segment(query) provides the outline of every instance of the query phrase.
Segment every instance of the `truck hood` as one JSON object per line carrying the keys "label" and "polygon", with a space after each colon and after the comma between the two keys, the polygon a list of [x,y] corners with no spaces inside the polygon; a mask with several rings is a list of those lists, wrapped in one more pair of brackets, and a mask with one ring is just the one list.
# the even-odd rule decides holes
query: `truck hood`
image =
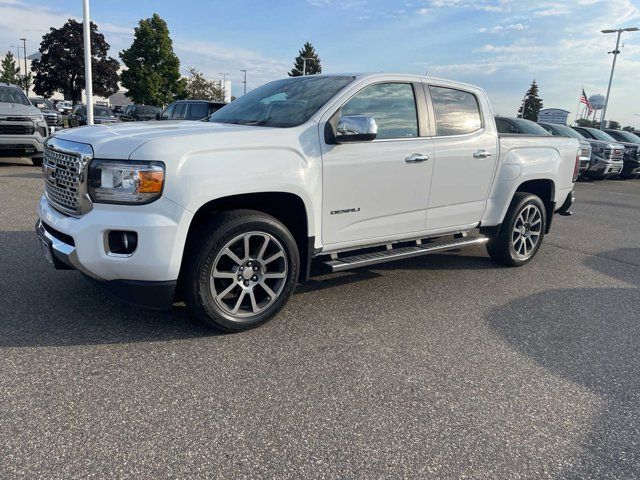
{"label": "truck hood", "polygon": [[0,102],[0,116],[18,116],[39,115],[41,114],[40,110],[35,107],[31,105],[26,105],[15,103],[8,103]]}
{"label": "truck hood", "polygon": [[206,122],[188,121],[147,121],[143,122],[126,122],[107,125],[95,125],[63,130],[54,134],[57,138],[92,145],[95,157],[104,158],[128,158],[137,149],[144,144],[155,139],[160,139],[164,140],[173,138],[199,136],[218,134],[229,134],[238,132],[274,130],[271,128]]}

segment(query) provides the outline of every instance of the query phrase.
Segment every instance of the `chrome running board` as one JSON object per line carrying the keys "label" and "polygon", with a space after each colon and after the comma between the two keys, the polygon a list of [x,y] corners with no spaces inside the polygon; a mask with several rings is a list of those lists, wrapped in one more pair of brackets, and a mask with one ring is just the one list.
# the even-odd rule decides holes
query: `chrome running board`
{"label": "chrome running board", "polygon": [[384,250],[350,256],[338,257],[334,257],[322,263],[330,268],[331,272],[338,272],[355,268],[369,266],[386,262],[416,257],[469,246],[485,244],[489,239],[483,236],[469,238],[463,238],[445,242],[436,240],[428,243],[418,243],[417,241],[415,246],[407,246],[395,248],[388,248]]}

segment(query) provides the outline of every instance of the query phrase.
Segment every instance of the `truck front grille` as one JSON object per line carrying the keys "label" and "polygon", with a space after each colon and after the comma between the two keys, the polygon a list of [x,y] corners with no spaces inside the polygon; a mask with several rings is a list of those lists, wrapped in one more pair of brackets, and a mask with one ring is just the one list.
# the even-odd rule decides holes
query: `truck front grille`
{"label": "truck front grille", "polygon": [[48,200],[54,208],[73,215],[80,213],[80,187],[81,161],[79,156],[58,152],[45,147],[43,159],[43,170],[45,181],[45,190]]}
{"label": "truck front grille", "polygon": [[0,127],[0,135],[32,135],[34,131],[33,125],[20,125],[2,124]]}

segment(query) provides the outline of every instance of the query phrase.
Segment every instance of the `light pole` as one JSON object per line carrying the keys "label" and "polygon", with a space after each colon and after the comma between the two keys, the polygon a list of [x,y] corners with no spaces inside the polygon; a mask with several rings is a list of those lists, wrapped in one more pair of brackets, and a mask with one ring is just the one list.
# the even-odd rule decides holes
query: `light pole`
{"label": "light pole", "polygon": [[309,60],[313,60],[313,58],[311,57],[302,57],[303,61],[303,71],[302,75],[305,76],[306,74],[306,61]]}
{"label": "light pole", "polygon": [[243,70],[239,70],[244,73],[243,86],[243,94],[246,94],[247,78],[247,70],[245,69],[241,69]]}
{"label": "light pole", "polygon": [[226,77],[230,74],[226,72],[219,72],[220,75],[222,75],[222,87],[223,97],[223,101],[226,101]]}
{"label": "light pole", "polygon": [[27,63],[26,42],[26,38],[21,38],[19,39],[23,42],[24,64],[24,75],[23,77],[24,81],[24,85],[25,95],[29,96],[28,95],[28,86],[27,82],[28,80]]}
{"label": "light pole", "polygon": [[617,56],[619,53],[619,48],[621,36],[622,32],[627,32],[636,31],[640,30],[639,28],[635,27],[629,27],[631,28],[619,29],[610,29],[602,30],[601,32],[606,34],[613,33],[617,33],[617,37],[616,46],[614,51],[608,53],[613,53],[614,55],[610,76],[605,102],[602,112],[600,128],[603,129],[605,125],[605,118],[611,89],[613,76],[617,58]]}
{"label": "light pole", "polygon": [[92,78],[91,51],[91,45],[90,36],[91,30],[89,6],[89,0],[83,0],[83,28],[85,75],[85,86],[87,121],[87,125],[94,125]]}

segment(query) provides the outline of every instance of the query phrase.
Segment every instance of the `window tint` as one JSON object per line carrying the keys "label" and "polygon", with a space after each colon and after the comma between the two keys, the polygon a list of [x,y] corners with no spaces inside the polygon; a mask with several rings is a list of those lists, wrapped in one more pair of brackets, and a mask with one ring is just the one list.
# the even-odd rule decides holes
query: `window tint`
{"label": "window tint", "polygon": [[377,139],[398,138],[409,138],[418,136],[418,127],[416,106],[413,88],[410,84],[398,83],[388,83],[368,86],[359,92],[342,107],[340,116],[370,114],[376,121],[378,128]]}
{"label": "window tint", "polygon": [[505,133],[503,134],[512,133],[518,133],[518,132],[517,128],[508,121],[504,119],[500,118],[496,118],[496,125],[498,133]]}
{"label": "window tint", "polygon": [[164,111],[162,115],[162,119],[167,119],[171,118],[173,112],[176,104],[172,104]]}
{"label": "window tint", "polygon": [[28,99],[25,95],[19,88],[8,86],[0,86],[0,103],[13,103],[25,105],[31,105]]}
{"label": "window tint", "polygon": [[430,91],[435,115],[437,135],[441,136],[458,135],[471,133],[480,129],[482,125],[481,117],[478,102],[474,94],[449,88],[431,86]]}
{"label": "window tint", "polygon": [[208,116],[208,103],[191,103],[189,107],[188,119],[193,120],[200,120]]}
{"label": "window tint", "polygon": [[187,104],[185,103],[176,103],[175,108],[171,117],[173,119],[180,119],[184,117],[185,112]]}

